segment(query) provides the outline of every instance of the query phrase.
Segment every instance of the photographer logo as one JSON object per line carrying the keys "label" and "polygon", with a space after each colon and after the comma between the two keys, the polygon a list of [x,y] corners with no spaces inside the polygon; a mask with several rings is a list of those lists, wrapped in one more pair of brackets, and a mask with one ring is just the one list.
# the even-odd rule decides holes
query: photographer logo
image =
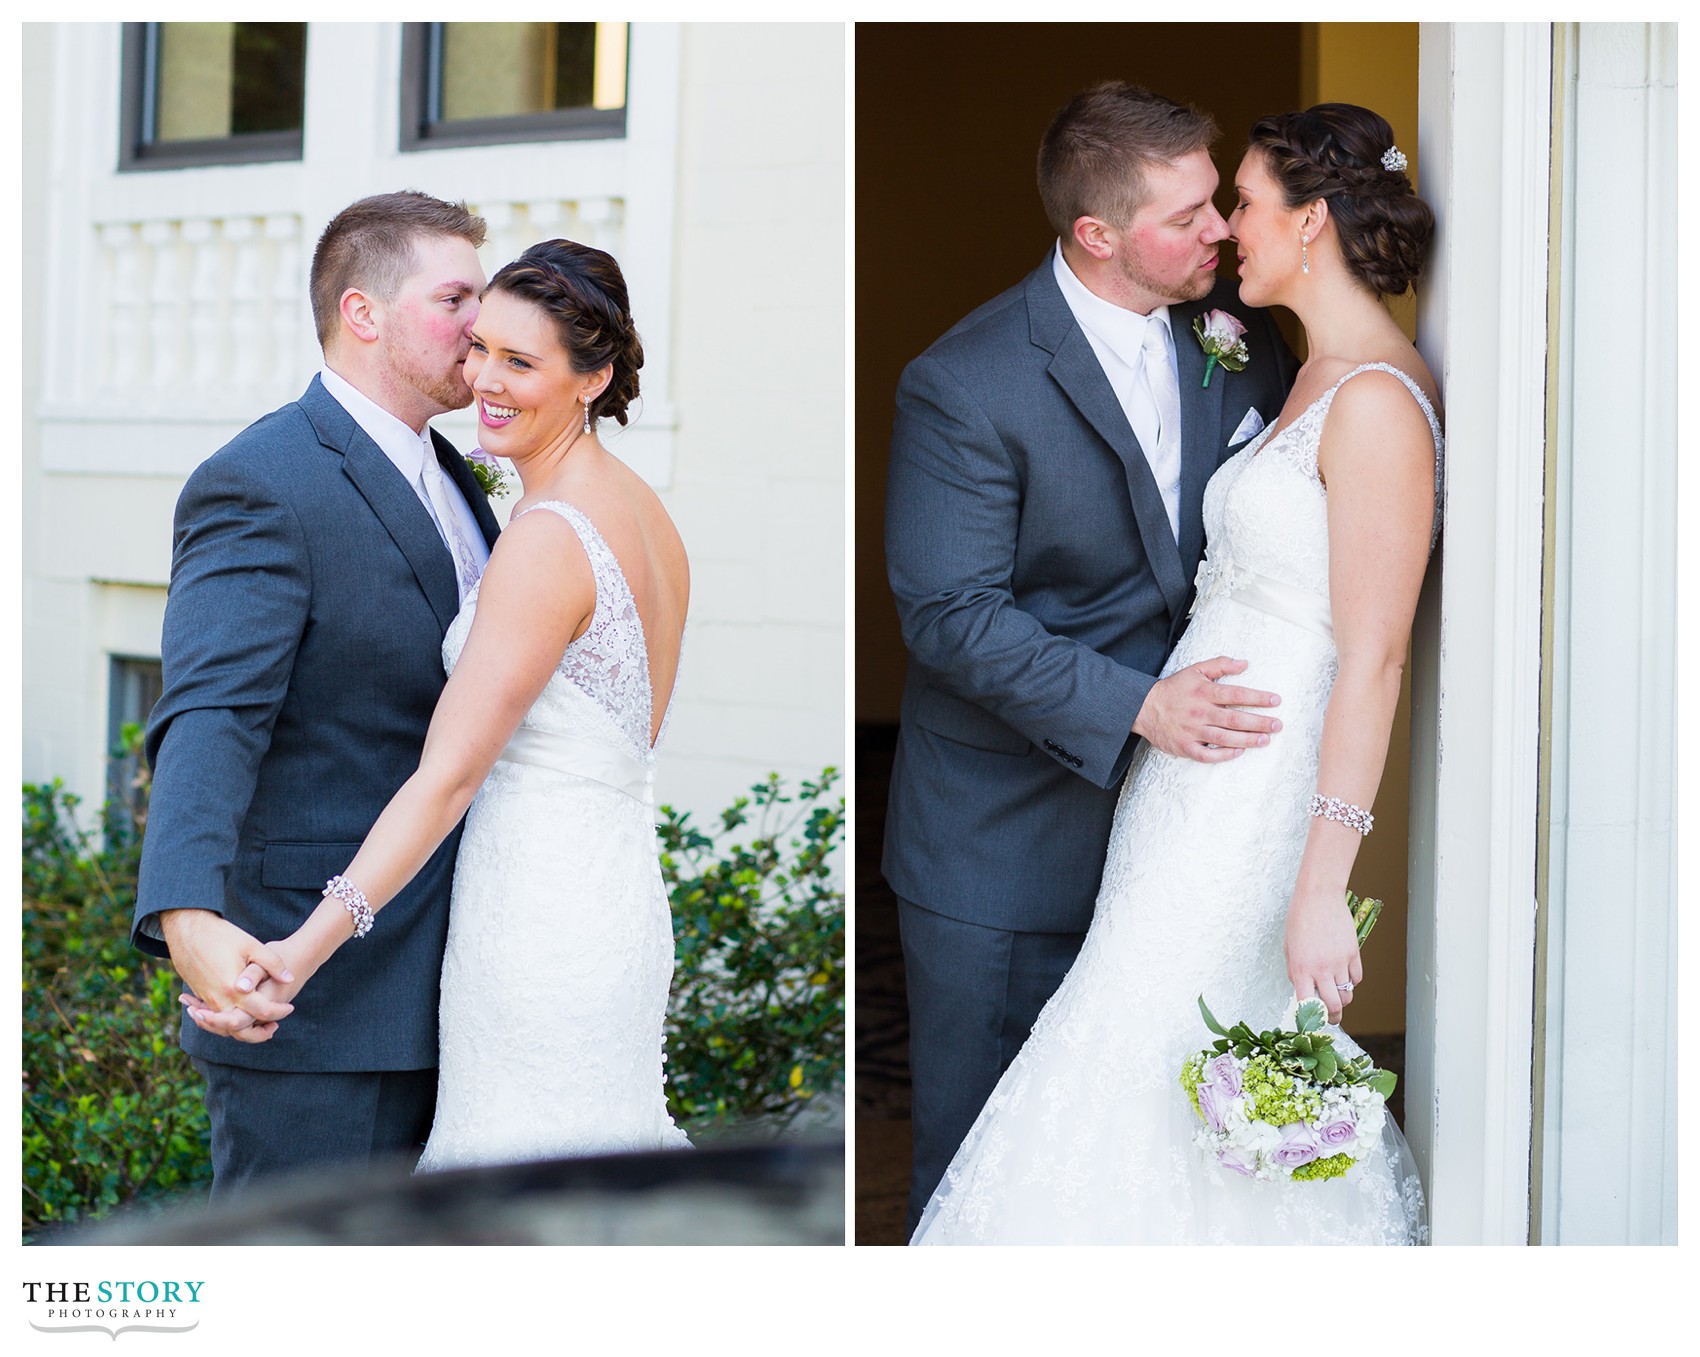
{"label": "photographer logo", "polygon": [[102,1332],[114,1339],[126,1332],[185,1333],[198,1327],[197,1307],[202,1303],[203,1281],[144,1279],[130,1280],[23,1281],[22,1286],[31,1328],[44,1333]]}

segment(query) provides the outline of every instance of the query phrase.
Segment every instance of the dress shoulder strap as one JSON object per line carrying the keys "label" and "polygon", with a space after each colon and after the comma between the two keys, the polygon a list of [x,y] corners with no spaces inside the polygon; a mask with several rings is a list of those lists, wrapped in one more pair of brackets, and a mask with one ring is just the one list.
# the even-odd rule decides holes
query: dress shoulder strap
{"label": "dress shoulder strap", "polygon": [[565,520],[574,530],[584,548],[591,565],[597,590],[599,608],[610,587],[620,590],[626,589],[625,577],[614,554],[592,519],[581,509],[565,500],[543,500],[514,515],[514,520],[536,510],[546,509]]}
{"label": "dress shoulder strap", "polygon": [[1411,393],[1421,408],[1427,420],[1438,451],[1444,440],[1437,414],[1422,387],[1409,374],[1390,364],[1382,362],[1371,362],[1358,365],[1339,379],[1328,393],[1329,400],[1351,378],[1368,371],[1380,371],[1388,373],[1399,379]]}
{"label": "dress shoulder strap", "polygon": [[1422,387],[1407,373],[1393,365],[1382,362],[1369,362],[1357,366],[1340,378],[1328,392],[1321,403],[1325,413],[1334,396],[1347,381],[1363,372],[1378,371],[1389,373],[1400,380],[1416,400],[1426,417],[1434,444],[1435,462],[1435,498],[1430,551],[1438,539],[1442,523],[1444,484],[1444,436],[1437,414]]}

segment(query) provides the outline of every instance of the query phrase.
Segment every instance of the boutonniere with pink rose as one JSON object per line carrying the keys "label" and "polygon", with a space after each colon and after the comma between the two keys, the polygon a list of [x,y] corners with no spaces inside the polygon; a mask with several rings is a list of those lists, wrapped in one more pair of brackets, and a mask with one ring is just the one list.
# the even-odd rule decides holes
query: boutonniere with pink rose
{"label": "boutonniere with pink rose", "polygon": [[476,446],[464,459],[483,493],[487,499],[503,496],[506,492],[506,469],[500,460]]}
{"label": "boutonniere with pink rose", "polygon": [[1207,312],[1193,321],[1193,330],[1207,358],[1207,363],[1202,386],[1208,388],[1215,366],[1219,364],[1229,372],[1242,371],[1249,359],[1249,351],[1243,339],[1247,327],[1233,315],[1220,309]]}

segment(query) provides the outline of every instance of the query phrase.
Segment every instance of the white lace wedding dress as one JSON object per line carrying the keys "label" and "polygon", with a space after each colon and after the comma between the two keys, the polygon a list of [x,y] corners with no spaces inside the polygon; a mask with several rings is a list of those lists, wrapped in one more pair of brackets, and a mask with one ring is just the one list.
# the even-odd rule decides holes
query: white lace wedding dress
{"label": "white lace wedding dress", "polygon": [[[1326,494],[1316,471],[1321,428],[1340,384],[1370,368],[1392,372],[1412,389],[1435,437],[1438,515],[1441,435],[1433,410],[1415,383],[1384,363],[1354,368],[1277,436],[1268,428],[1215,473],[1203,499],[1208,548],[1194,614],[1164,673],[1222,654],[1246,658],[1250,667],[1232,682],[1279,693],[1282,730],[1268,745],[1228,762],[1207,765],[1142,747],[1123,786],[1094,917],[1081,953],[963,1142],[921,1220],[912,1243],[1289,1243],[1404,1244],[1427,1239],[1421,1185],[1404,1140],[1389,1116],[1380,1149],[1339,1179],[1295,1183],[1257,1182],[1209,1163],[1193,1141],[1201,1124],[1177,1081],[1184,1059],[1214,1039],[1198,1012],[1201,994],[1220,1021],[1274,1027],[1293,998],[1284,960],[1284,919],[1308,830],[1307,804],[1316,787],[1322,722],[1337,668],[1329,611]],[[1367,948],[1367,984],[1377,983],[1373,938]],[[1335,1046],[1356,1056],[1361,1048],[1339,1033]]]}
{"label": "white lace wedding dress", "polygon": [[[667,1112],[663,1071],[663,1026],[673,965],[673,935],[653,822],[652,770],[665,727],[651,748],[652,695],[645,638],[632,593],[611,550],[586,514],[566,503],[548,500],[523,511],[553,511],[575,528],[595,573],[596,605],[589,629],[567,647],[559,666],[495,764],[469,809],[457,860],[441,983],[439,1088],[435,1119],[418,1171],[561,1156],[665,1148],[688,1143]],[[451,673],[469,634],[478,598],[474,589],[443,639],[444,663]]]}

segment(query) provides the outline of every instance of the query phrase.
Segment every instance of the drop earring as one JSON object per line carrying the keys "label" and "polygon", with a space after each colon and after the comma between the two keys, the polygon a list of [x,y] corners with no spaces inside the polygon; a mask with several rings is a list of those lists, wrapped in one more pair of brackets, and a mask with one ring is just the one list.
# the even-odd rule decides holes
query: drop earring
{"label": "drop earring", "polygon": [[587,434],[592,433],[591,418],[591,402],[589,397],[583,397],[584,409],[584,419],[583,432]]}
{"label": "drop earring", "polygon": [[1301,234],[1302,262],[1302,272],[1308,275],[1310,271],[1308,263],[1308,236]]}

